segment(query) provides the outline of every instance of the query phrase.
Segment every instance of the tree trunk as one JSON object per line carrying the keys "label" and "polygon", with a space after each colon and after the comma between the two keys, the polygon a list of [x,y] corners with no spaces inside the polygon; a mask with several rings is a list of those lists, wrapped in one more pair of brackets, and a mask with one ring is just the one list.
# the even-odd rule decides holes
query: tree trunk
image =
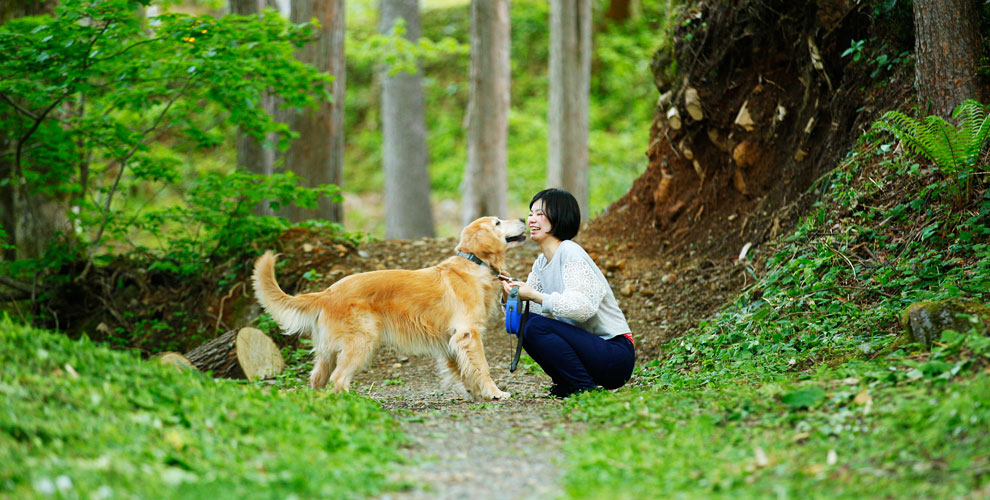
{"label": "tree trunk", "polygon": [[[7,260],[37,258],[42,256],[49,245],[59,234],[71,232],[71,225],[66,215],[69,207],[65,201],[40,194],[32,193],[29,185],[23,182],[15,159],[16,141],[8,141],[0,137],[0,228],[7,236],[3,241],[12,247],[2,250],[2,258]],[[12,18],[53,13],[57,2],[53,0],[4,0],[0,5],[0,25]],[[0,100],[0,113],[17,113],[12,107]]]}
{"label": "tree trunk", "polygon": [[[312,0],[291,2],[291,21],[297,23],[308,22],[315,18],[321,23],[315,39],[297,52],[297,58],[335,77],[332,86],[332,102],[321,102],[317,109],[308,108],[294,111],[289,120],[291,128],[300,135],[292,143],[285,156],[285,167],[303,178],[303,184],[310,187],[326,184],[341,185],[343,168],[345,63],[344,54],[345,26],[345,9],[344,0]],[[291,220],[298,221],[317,218],[337,222],[343,221],[342,205],[323,197],[315,210],[291,206],[280,212]]]}
{"label": "tree trunk", "polygon": [[616,24],[623,24],[629,19],[637,16],[639,8],[639,0],[610,0],[608,9],[605,14],[605,18]]}
{"label": "tree trunk", "polygon": [[258,329],[247,327],[238,330],[232,330],[190,351],[183,356],[200,371],[212,373],[214,377],[229,378],[265,379],[278,374],[285,368],[285,363],[278,348],[271,338]]}
{"label": "tree trunk", "polygon": [[[248,134],[238,131],[236,142],[237,165],[254,174],[268,175],[272,174],[275,157],[274,147],[265,148],[263,144]],[[230,13],[241,15],[256,15],[267,6],[266,0],[230,0]],[[261,105],[269,115],[274,114],[275,105],[273,97],[266,92],[262,97]],[[254,210],[255,215],[271,216],[275,214],[267,200],[263,200]],[[273,145],[275,140],[274,134],[269,134],[265,137]]]}
{"label": "tree trunk", "polygon": [[588,120],[591,56],[591,0],[551,0],[549,82],[549,109],[548,186],[562,188],[574,195],[578,202],[583,220],[589,219],[588,184]]}
{"label": "tree trunk", "polygon": [[[386,238],[398,238],[433,237],[435,233],[430,196],[430,180],[428,166],[424,99],[420,73],[412,74],[404,72],[389,76],[387,67],[382,70],[381,116],[383,135],[383,161],[385,197]],[[397,19],[404,19],[406,28],[405,38],[416,43],[421,31],[418,0],[381,0],[379,30],[383,33],[389,33]]]}
{"label": "tree trunk", "polygon": [[54,10],[57,4],[57,0],[4,0],[0,5],[0,25],[12,18],[45,14],[51,14]]}
{"label": "tree trunk", "polygon": [[481,216],[488,215],[507,216],[507,184],[506,175],[507,153],[508,117],[510,98],[510,45],[509,0],[473,0],[471,6],[472,17],[471,38],[470,100],[467,114],[468,130],[467,161],[463,183],[462,220],[465,224]]}
{"label": "tree trunk", "polygon": [[946,118],[950,117],[954,108],[967,98],[980,99],[976,77],[980,48],[976,11],[973,0],[916,0],[912,3],[914,8],[916,71],[915,76],[919,99],[924,114],[935,114]]}

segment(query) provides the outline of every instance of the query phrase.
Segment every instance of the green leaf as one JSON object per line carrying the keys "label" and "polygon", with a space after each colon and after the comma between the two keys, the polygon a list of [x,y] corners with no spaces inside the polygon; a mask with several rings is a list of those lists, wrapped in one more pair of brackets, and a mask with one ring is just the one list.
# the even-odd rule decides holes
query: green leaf
{"label": "green leaf", "polygon": [[825,399],[826,394],[824,390],[816,386],[801,389],[788,393],[781,397],[781,402],[791,408],[799,409],[802,408],[810,408],[817,405]]}

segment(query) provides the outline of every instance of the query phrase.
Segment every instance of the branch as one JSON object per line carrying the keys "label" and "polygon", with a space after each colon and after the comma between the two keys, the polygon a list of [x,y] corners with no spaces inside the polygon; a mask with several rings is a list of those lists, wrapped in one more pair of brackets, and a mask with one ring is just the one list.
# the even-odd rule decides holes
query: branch
{"label": "branch", "polygon": [[23,292],[30,294],[32,291],[32,285],[22,282],[11,277],[6,275],[0,274],[0,284],[2,284],[18,291]]}
{"label": "branch", "polygon": [[28,110],[20,106],[10,97],[4,93],[0,91],[0,97],[1,97],[19,112],[24,115],[33,120],[37,120],[36,116]]}
{"label": "branch", "polygon": [[[92,240],[90,244],[95,244],[101,239],[109,218],[109,210],[112,199],[118,187],[126,166],[126,162],[132,157],[143,143],[140,142],[132,147],[130,151],[116,162],[120,165],[120,168],[106,200],[103,211],[104,215],[101,225],[97,233]],[[142,132],[143,136],[159,126],[167,113],[176,100],[184,94],[180,91],[171,99],[150,127]]]}
{"label": "branch", "polygon": [[69,92],[61,96],[39,115],[35,119],[35,121],[31,128],[18,140],[17,144],[15,160],[15,169],[18,177],[22,177],[21,158],[24,144],[37,129],[50,112],[61,103],[64,98],[68,96],[71,92]]}
{"label": "branch", "polygon": [[121,50],[114,54],[109,55],[105,57],[99,58],[95,58],[95,61],[100,62],[107,61],[120,56],[134,48],[140,45],[155,42],[162,40],[162,38],[151,38],[136,42],[133,44]]}

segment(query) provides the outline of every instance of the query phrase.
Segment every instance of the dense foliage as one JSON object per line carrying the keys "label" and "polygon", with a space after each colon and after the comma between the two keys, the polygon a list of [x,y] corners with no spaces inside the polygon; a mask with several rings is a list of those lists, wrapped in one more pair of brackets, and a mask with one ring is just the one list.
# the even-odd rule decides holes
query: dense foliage
{"label": "dense foliage", "polygon": [[[204,266],[214,250],[237,249],[264,227],[281,228],[276,220],[245,219],[263,191],[274,203],[315,204],[316,196],[334,196],[336,188],[301,189],[289,173],[263,177],[240,176],[230,181],[206,175],[210,165],[191,165],[188,156],[198,151],[217,151],[235,127],[260,139],[272,132],[277,141],[268,147],[285,148],[292,135],[285,124],[275,121],[260,104],[265,91],[278,95],[284,107],[306,107],[329,97],[326,86],[333,78],[295,60],[294,51],[312,36],[311,26],[290,24],[272,10],[250,17],[231,15],[220,17],[167,13],[146,20],[137,10],[151,1],[105,0],[98,2],[67,0],[60,2],[53,16],[16,18],[0,26],[0,132],[0,143],[5,145],[2,183],[14,192],[14,210],[37,208],[16,203],[36,194],[60,202],[76,233],[66,236],[61,254],[102,255],[115,248],[153,253],[156,258],[188,262],[180,271],[193,272],[202,267],[188,264],[193,257]],[[37,271],[39,263],[23,262],[11,271]],[[230,173],[232,165],[223,165],[222,174]]]}

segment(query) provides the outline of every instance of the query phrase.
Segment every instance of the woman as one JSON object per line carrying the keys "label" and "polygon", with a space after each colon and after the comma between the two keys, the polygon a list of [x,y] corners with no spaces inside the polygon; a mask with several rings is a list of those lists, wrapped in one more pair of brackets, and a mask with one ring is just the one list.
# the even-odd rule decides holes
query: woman
{"label": "woman", "polygon": [[542,253],[534,263],[526,283],[519,281],[502,281],[506,293],[518,285],[520,298],[531,301],[531,314],[527,317],[523,347],[554,381],[549,395],[561,398],[600,387],[614,389],[622,386],[631,376],[635,359],[635,352],[629,326],[604,275],[583,248],[571,240],[578,232],[581,220],[579,207],[573,195],[561,189],[546,189],[536,194],[531,201],[528,221],[531,239],[539,245]]}

